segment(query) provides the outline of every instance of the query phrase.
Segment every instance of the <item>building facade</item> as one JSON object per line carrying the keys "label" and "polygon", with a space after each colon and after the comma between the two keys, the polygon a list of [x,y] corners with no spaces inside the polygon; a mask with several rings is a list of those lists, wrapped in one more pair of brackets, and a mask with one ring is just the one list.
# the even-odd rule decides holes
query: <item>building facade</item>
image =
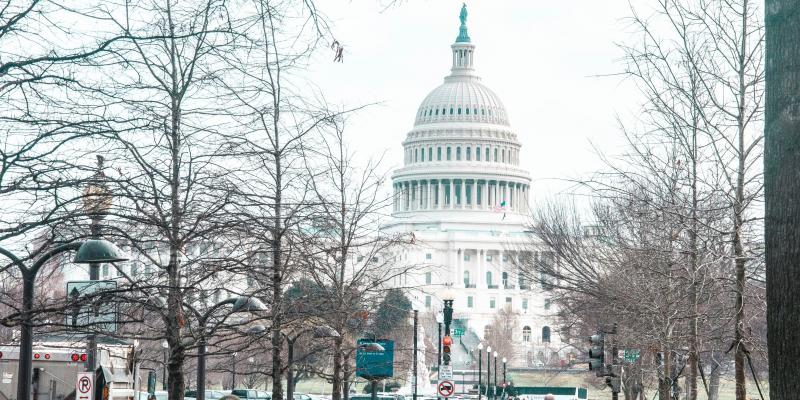
{"label": "building facade", "polygon": [[531,180],[528,172],[520,167],[521,144],[500,98],[482,82],[475,69],[476,48],[468,35],[465,6],[461,13],[461,24],[458,37],[451,46],[452,66],[443,83],[426,96],[417,110],[414,125],[404,141],[404,165],[392,174],[394,196],[393,217],[388,229],[413,233],[415,243],[404,256],[404,262],[415,266],[412,273],[395,281],[398,287],[414,288],[411,295],[420,309],[438,312],[442,303],[437,294],[446,286],[452,286],[457,296],[454,302],[455,317],[481,340],[497,328],[495,318],[501,310],[513,314],[516,321],[513,337],[516,351],[508,363],[515,367],[553,365],[561,362],[564,349],[551,317],[554,313],[547,289],[531,283],[515,269],[520,256],[547,257],[547,253],[524,254],[521,249],[530,249],[530,236],[527,232]]}

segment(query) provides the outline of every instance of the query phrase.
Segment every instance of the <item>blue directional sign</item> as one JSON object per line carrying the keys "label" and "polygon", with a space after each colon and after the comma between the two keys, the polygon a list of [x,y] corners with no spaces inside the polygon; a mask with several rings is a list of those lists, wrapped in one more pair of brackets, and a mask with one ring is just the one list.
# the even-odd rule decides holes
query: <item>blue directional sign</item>
{"label": "blue directional sign", "polygon": [[357,341],[356,362],[356,376],[368,379],[388,378],[393,376],[394,352],[394,341],[382,339],[378,340],[366,339],[360,339]]}

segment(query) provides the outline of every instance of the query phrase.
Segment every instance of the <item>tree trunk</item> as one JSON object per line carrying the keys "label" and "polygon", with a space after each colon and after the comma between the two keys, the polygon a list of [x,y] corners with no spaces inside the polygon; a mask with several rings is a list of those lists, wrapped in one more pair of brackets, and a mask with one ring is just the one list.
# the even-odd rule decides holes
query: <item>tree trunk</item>
{"label": "tree trunk", "polygon": [[795,366],[800,354],[800,321],[797,317],[800,313],[800,219],[800,124],[800,56],[800,3],[792,0],[766,0],[766,74],[765,183],[766,217],[765,221],[769,379],[770,399],[775,400],[797,399],[797,386],[800,381],[800,370]]}
{"label": "tree trunk", "polygon": [[342,377],[343,379],[342,370],[342,343],[343,341],[341,337],[336,337],[334,340],[333,365],[332,394],[332,400],[341,400],[342,392]]}
{"label": "tree trunk", "polygon": [[715,364],[710,374],[709,387],[709,400],[719,400],[719,392],[721,373],[721,366],[715,360],[714,362]]}

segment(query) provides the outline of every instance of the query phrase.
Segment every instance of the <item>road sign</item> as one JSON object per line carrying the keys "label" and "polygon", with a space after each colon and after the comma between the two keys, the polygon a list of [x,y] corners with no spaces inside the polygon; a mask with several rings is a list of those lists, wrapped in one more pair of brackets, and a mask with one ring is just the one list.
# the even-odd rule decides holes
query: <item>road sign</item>
{"label": "road sign", "polygon": [[453,331],[452,336],[456,337],[460,337],[464,335],[465,331],[464,328],[454,328]]}
{"label": "road sign", "polygon": [[638,359],[640,355],[640,350],[636,349],[627,349],[625,350],[618,350],[618,357],[628,363],[635,363]]}
{"label": "road sign", "polygon": [[112,332],[116,332],[117,312],[117,304],[113,297],[116,295],[117,283],[111,280],[100,280],[96,281],[73,281],[67,282],[67,296],[71,308],[66,317],[66,325],[71,327]]}
{"label": "road sign", "polygon": [[451,365],[442,365],[440,366],[439,375],[439,380],[441,381],[448,380],[452,380],[453,378],[453,370]]}
{"label": "road sign", "polygon": [[453,382],[447,380],[439,382],[437,389],[438,393],[443,397],[447,398],[454,394],[455,390],[455,386]]}
{"label": "road sign", "polygon": [[93,373],[89,372],[81,372],[77,373],[76,388],[76,400],[93,400],[93,396],[94,392],[93,387]]}
{"label": "road sign", "polygon": [[393,376],[394,353],[394,341],[382,339],[378,340],[364,339],[357,340],[356,359],[356,375],[368,379],[389,378]]}

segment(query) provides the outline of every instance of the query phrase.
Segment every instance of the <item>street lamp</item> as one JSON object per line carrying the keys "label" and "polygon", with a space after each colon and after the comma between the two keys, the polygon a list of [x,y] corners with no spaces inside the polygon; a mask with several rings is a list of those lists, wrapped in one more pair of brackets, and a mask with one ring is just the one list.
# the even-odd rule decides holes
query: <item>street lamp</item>
{"label": "street lamp", "polygon": [[491,382],[491,356],[492,354],[491,350],[491,346],[487,346],[487,383],[486,394],[487,398],[491,398],[490,391],[489,393],[489,389]]}
{"label": "street lamp", "polygon": [[[198,349],[197,384],[197,400],[205,400],[206,351],[207,340],[206,339],[206,325],[213,312],[226,305],[232,305],[231,313],[262,311],[268,309],[258,298],[242,296],[226,299],[211,306],[203,315],[188,303],[184,303],[184,306],[193,312],[197,318],[200,334]],[[247,332],[254,333],[262,332],[266,329],[262,326],[254,326]],[[235,357],[234,360],[234,376],[233,380],[235,384]],[[220,322],[224,321],[226,315]]]}
{"label": "street lamp", "polygon": [[340,333],[328,325],[321,325],[308,329],[302,330],[293,337],[284,334],[287,342],[287,374],[286,372],[287,382],[286,399],[291,400],[293,399],[294,391],[294,369],[293,365],[294,359],[294,345],[297,339],[305,333],[313,332],[313,338],[336,338],[340,337]]}
{"label": "street lamp", "polygon": [[507,386],[508,380],[507,382],[506,367],[507,360],[504,356],[502,360],[503,366],[503,374],[504,386]]}
{"label": "street lamp", "polygon": [[494,353],[494,378],[493,393],[493,397],[496,398],[497,396],[497,359],[498,353],[496,350]]}
{"label": "street lamp", "polygon": [[162,345],[163,351],[163,356],[164,362],[163,362],[162,385],[162,390],[167,390],[167,363],[168,359],[167,356],[167,352],[169,348],[169,344],[168,341],[164,340],[161,345]]}
{"label": "street lamp", "polygon": [[479,357],[478,364],[478,400],[481,400],[481,396],[482,394],[481,389],[482,373],[481,368],[482,370],[482,356],[483,344],[479,343],[477,348],[477,352]]}
{"label": "street lamp", "polygon": [[23,282],[23,289],[22,308],[20,312],[21,326],[18,378],[17,383],[17,399],[29,399],[31,395],[33,344],[33,314],[34,286],[37,274],[47,261],[64,252],[77,250],[78,252],[73,262],[81,264],[89,263],[126,261],[128,257],[112,243],[104,240],[88,240],[84,242],[75,242],[61,245],[45,253],[29,267],[25,266],[24,262],[8,250],[0,247],[0,254],[11,260],[12,264],[16,265],[21,274]]}

